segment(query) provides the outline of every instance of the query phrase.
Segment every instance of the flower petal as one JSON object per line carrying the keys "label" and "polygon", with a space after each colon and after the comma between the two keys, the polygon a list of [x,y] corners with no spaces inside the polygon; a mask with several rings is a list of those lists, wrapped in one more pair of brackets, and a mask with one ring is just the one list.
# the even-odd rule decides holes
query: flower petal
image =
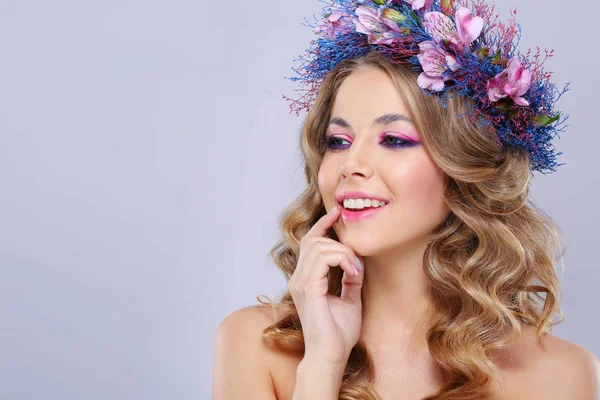
{"label": "flower petal", "polygon": [[[414,10],[418,10],[422,8],[425,4],[425,0],[413,0],[412,3],[412,9]],[[409,2],[410,4],[410,1]]]}
{"label": "flower petal", "polygon": [[437,46],[435,42],[430,40],[426,41],[424,41],[418,44],[419,48],[420,48],[421,52],[425,52],[427,50],[436,50],[437,48]]}
{"label": "flower petal", "polygon": [[519,82],[519,90],[515,93],[519,96],[521,96],[527,92],[530,86],[531,80],[531,74],[529,70],[525,69],[522,70]]}
{"label": "flower petal", "polygon": [[524,106],[528,106],[529,104],[529,102],[522,97],[513,97],[514,102],[519,105]]}
{"label": "flower petal", "polygon": [[492,88],[492,89],[488,91],[488,96],[490,100],[490,101],[495,102],[503,98],[507,97],[507,95],[500,92],[499,88]]}
{"label": "flower petal", "polygon": [[455,17],[458,36],[464,46],[470,45],[480,34],[482,30],[484,21],[481,17],[474,16],[468,8],[464,7],[459,7],[455,14]]}
{"label": "flower petal", "polygon": [[443,90],[445,86],[444,80],[441,78],[437,78],[429,76],[424,72],[419,75],[417,82],[420,88],[432,90],[438,92]]}
{"label": "flower petal", "polygon": [[386,18],[383,18],[382,20],[383,24],[391,29],[391,30],[399,33],[401,30],[397,22],[394,21]]}
{"label": "flower petal", "polygon": [[508,79],[512,81],[518,79],[516,76],[522,67],[521,60],[517,57],[513,57],[508,61],[507,65],[506,72],[508,75]]}
{"label": "flower petal", "polygon": [[531,80],[531,72],[523,67],[519,58],[517,57],[512,57],[508,62],[506,71],[507,77],[507,85],[511,86],[507,89],[504,90],[512,96],[521,96],[527,92],[529,88]]}
{"label": "flower petal", "polygon": [[444,65],[442,60],[438,57],[436,57],[430,53],[425,53],[421,54],[418,54],[417,57],[425,73],[432,77],[442,77],[446,69]]}
{"label": "flower petal", "polygon": [[446,54],[445,59],[445,61],[449,69],[454,72],[460,68],[460,65],[456,57],[450,54]]}
{"label": "flower petal", "polygon": [[446,54],[438,49],[432,41],[427,41],[419,44],[421,51],[417,56],[418,59],[423,69],[423,71],[431,77],[442,77],[446,70]]}
{"label": "flower petal", "polygon": [[455,25],[449,17],[440,12],[426,12],[423,18],[423,25],[425,29],[437,43],[447,40],[454,43],[457,43],[459,39]]}
{"label": "flower petal", "polygon": [[363,33],[369,33],[373,31],[380,31],[380,26],[379,17],[375,9],[365,6],[360,6],[355,10],[355,14],[358,16],[358,20],[362,26],[364,26],[369,32],[360,32]]}
{"label": "flower petal", "polygon": [[430,9],[433,2],[433,0],[405,0],[408,4],[412,5],[412,9],[415,10],[419,10],[425,7],[425,8]]}
{"label": "flower petal", "polygon": [[501,79],[497,76],[494,78],[489,80],[487,84],[488,97],[490,101],[495,102],[507,96],[501,89]]}
{"label": "flower petal", "polygon": [[361,23],[362,22],[358,19],[354,19],[355,28],[357,32],[362,33],[367,35],[371,34],[372,31],[365,25]]}
{"label": "flower petal", "polygon": [[507,82],[503,87],[503,92],[508,95],[512,97],[512,96],[516,96],[516,94],[519,88],[518,84],[513,82]]}
{"label": "flower petal", "polygon": [[389,32],[376,33],[372,34],[370,38],[370,43],[375,44],[384,44],[389,45],[399,40],[399,34],[394,32],[388,31]]}
{"label": "flower petal", "polygon": [[329,21],[334,22],[339,20],[343,15],[343,13],[339,11],[334,11],[336,12],[331,13],[329,17],[328,18]]}

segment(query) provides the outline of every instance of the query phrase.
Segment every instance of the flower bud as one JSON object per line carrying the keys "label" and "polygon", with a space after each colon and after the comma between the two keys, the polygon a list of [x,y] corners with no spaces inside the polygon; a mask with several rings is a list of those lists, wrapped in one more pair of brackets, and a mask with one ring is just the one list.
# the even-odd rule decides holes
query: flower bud
{"label": "flower bud", "polygon": [[440,5],[441,10],[444,14],[449,16],[453,14],[454,5],[453,4],[453,0],[441,0],[441,7]]}
{"label": "flower bud", "polygon": [[398,23],[402,23],[402,22],[406,21],[407,17],[396,10],[390,8],[386,8],[383,12],[382,14],[384,18],[391,20]]}

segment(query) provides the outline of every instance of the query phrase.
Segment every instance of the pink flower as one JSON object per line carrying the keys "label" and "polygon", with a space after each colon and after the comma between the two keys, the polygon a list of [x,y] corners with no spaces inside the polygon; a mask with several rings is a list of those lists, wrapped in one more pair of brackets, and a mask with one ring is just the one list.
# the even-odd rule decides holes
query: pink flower
{"label": "pink flower", "polygon": [[482,30],[484,21],[481,17],[474,16],[468,8],[464,7],[459,7],[455,14],[455,23],[447,16],[440,12],[426,12],[423,19],[423,24],[426,30],[436,42],[440,43],[446,41],[450,43],[456,50],[462,50],[473,42],[480,34]]}
{"label": "pink flower", "polygon": [[529,71],[523,67],[518,57],[513,57],[508,61],[507,68],[498,74],[492,79],[488,81],[487,88],[490,101],[495,102],[508,96],[512,98],[516,104],[523,106],[528,106],[529,102],[522,97],[529,89],[531,81],[531,75]]}
{"label": "pink flower", "polygon": [[420,52],[417,57],[424,71],[419,76],[417,82],[420,88],[436,91],[441,91],[445,86],[445,81],[451,79],[451,72],[456,71],[460,67],[455,56],[447,52],[438,44],[433,41],[426,41],[419,43]]}
{"label": "pink flower", "polygon": [[367,35],[369,43],[374,44],[390,44],[397,40],[402,35],[398,24],[394,21],[380,17],[380,11],[366,6],[359,6],[355,11],[358,18],[354,19],[356,30],[357,31]]}
{"label": "pink flower", "polygon": [[413,10],[419,10],[423,8],[430,9],[432,5],[433,1],[434,0],[403,0],[407,3],[411,5]]}
{"label": "pink flower", "polygon": [[343,12],[339,11],[335,11],[321,21],[318,25],[314,30],[315,33],[319,33],[323,32],[327,34],[330,39],[333,39],[337,33],[343,33],[349,31],[344,24],[343,19],[347,15]]}

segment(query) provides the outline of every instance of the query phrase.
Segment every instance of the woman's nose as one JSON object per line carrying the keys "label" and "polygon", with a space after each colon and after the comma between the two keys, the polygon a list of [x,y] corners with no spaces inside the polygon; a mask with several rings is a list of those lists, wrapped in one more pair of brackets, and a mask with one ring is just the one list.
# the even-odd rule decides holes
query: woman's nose
{"label": "woman's nose", "polygon": [[363,155],[358,155],[356,152],[352,154],[349,154],[348,158],[344,161],[340,167],[339,174],[341,179],[348,179],[354,177],[370,178],[373,173],[373,168],[370,161],[365,154]]}

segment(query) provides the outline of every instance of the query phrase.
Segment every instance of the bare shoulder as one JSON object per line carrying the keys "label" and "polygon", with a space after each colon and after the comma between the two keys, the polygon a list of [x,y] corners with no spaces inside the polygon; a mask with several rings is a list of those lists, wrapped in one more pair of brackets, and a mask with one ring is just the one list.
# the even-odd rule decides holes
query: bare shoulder
{"label": "bare shoulder", "polygon": [[269,352],[262,340],[262,331],[267,327],[275,322],[275,316],[271,308],[261,305],[252,305],[235,310],[225,317],[218,327],[214,344],[213,391],[213,400],[240,399],[276,399],[269,364]]}
{"label": "bare shoulder", "polygon": [[600,365],[595,355],[587,349],[577,344],[547,333],[543,335],[542,340],[543,346],[538,343],[535,328],[525,325],[520,339],[502,354],[498,359],[507,384],[501,389],[507,397],[498,398],[549,399],[600,400]]}
{"label": "bare shoulder", "polygon": [[244,307],[238,309],[226,316],[219,326],[218,331],[229,333],[233,327],[233,332],[239,332],[239,328],[243,328],[248,333],[261,336],[260,335],[264,329],[275,322],[278,317],[275,310],[263,305],[258,304]]}
{"label": "bare shoulder", "polygon": [[[555,397],[559,393],[565,394],[559,398],[600,400],[600,363],[594,354],[584,347],[553,335],[546,334],[547,350],[541,360],[542,367],[538,377]],[[541,373],[546,370],[546,374]]]}

